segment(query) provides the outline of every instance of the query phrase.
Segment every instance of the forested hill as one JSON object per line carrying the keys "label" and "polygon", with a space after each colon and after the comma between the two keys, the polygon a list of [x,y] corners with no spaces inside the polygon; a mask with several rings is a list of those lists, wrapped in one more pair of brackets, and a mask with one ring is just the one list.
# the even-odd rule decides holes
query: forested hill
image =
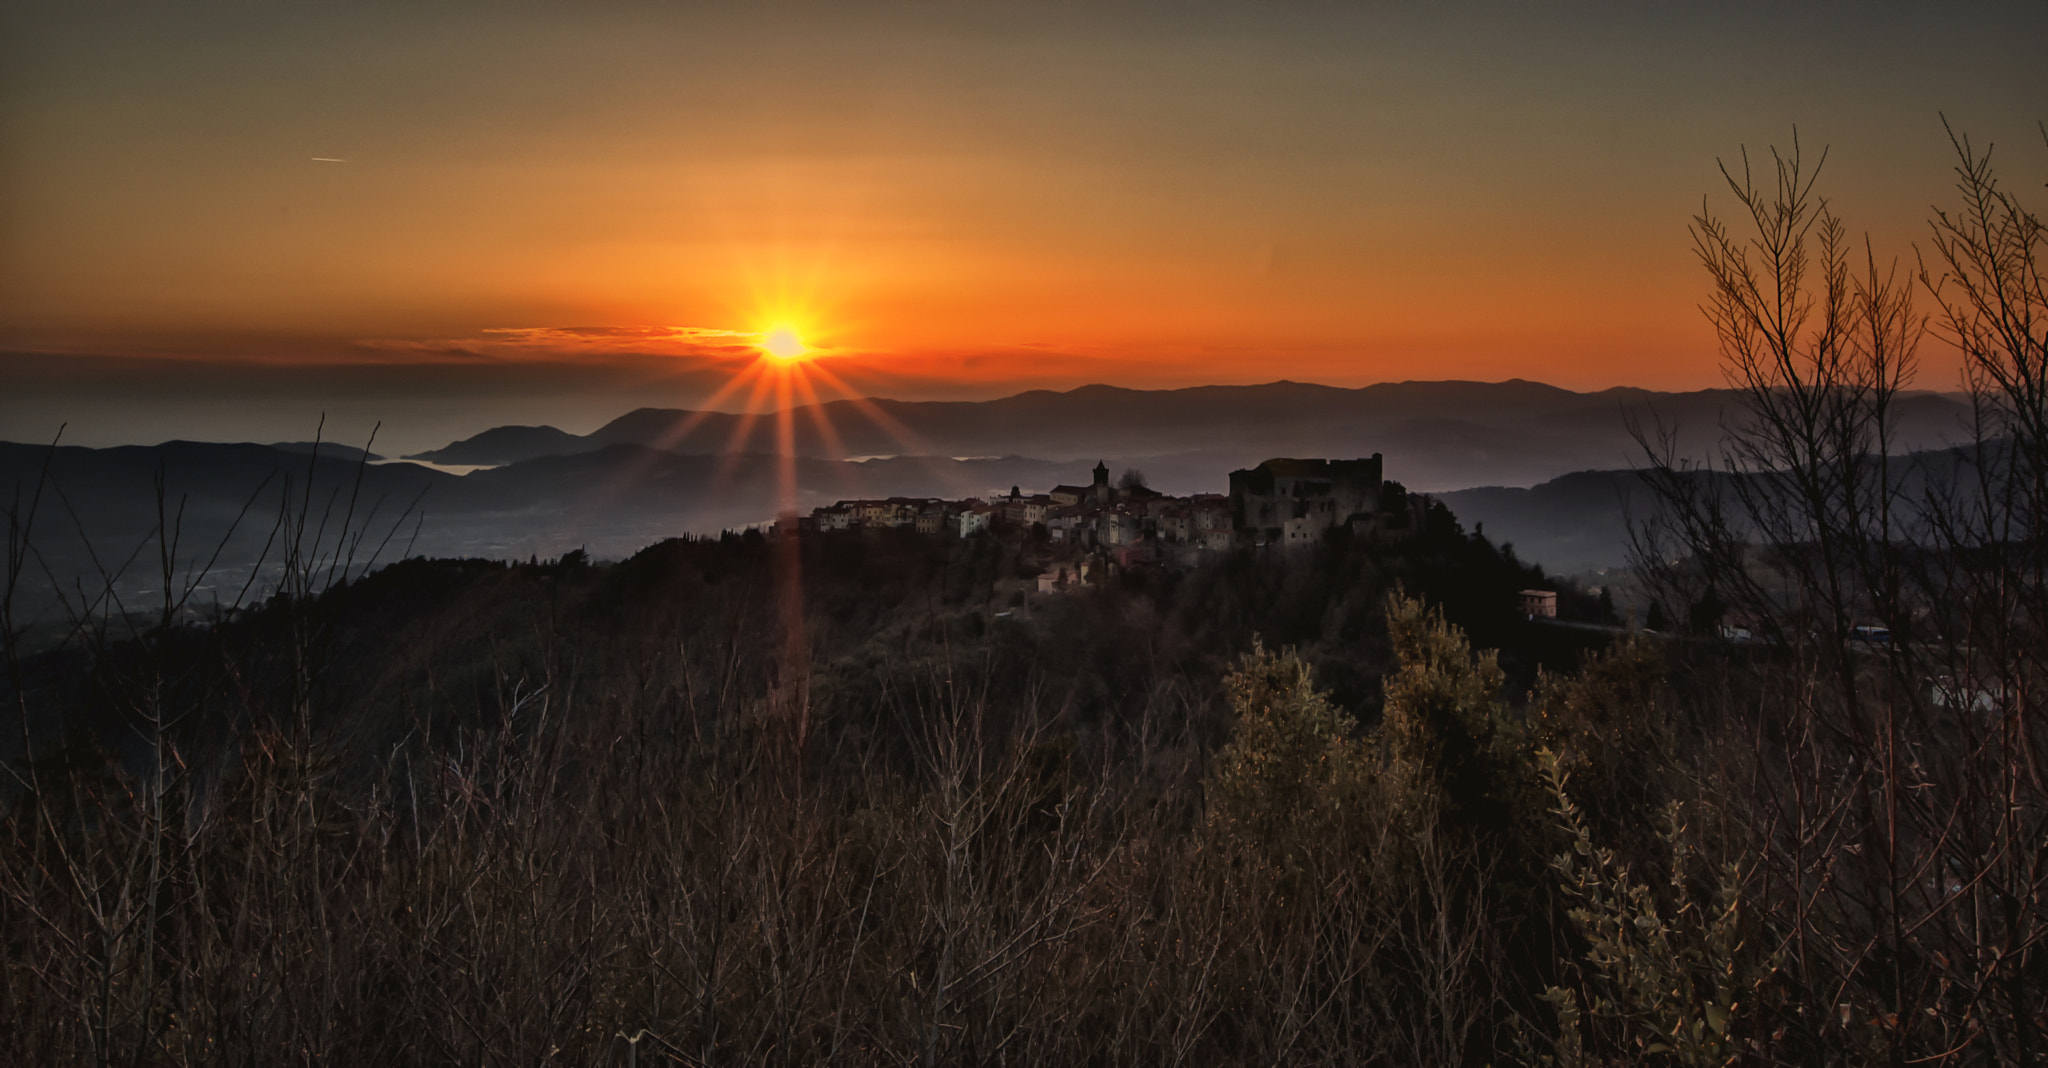
{"label": "forested hill", "polygon": [[[1230,558],[1189,572],[1135,568],[1066,595],[1025,595],[1048,559],[1046,544],[1028,537],[936,539],[897,529],[807,536],[793,558],[758,533],[663,541],[617,564],[590,564],[579,554],[540,564],[417,558],[390,564],[309,600],[275,599],[238,612],[216,630],[190,627],[181,643],[196,656],[190,686],[221,686],[219,710],[192,718],[196,731],[271,686],[290,690],[291,645],[315,634],[323,723],[369,754],[414,728],[442,731],[473,726],[522,686],[549,685],[554,700],[590,708],[616,698],[619,686],[693,686],[744,706],[790,680],[783,576],[800,574],[805,686],[825,738],[849,731],[864,739],[910,728],[887,719],[902,690],[949,676],[999,709],[1035,702],[1061,708],[1079,730],[1125,729],[1169,703],[1200,732],[1221,732],[1218,680],[1253,643],[1298,648],[1336,699],[1369,720],[1376,713],[1389,660],[1383,609],[1396,587],[1426,598],[1488,647],[1500,648],[1512,682],[1526,687],[1540,663],[1569,668],[1594,633],[1530,625],[1518,612],[1517,591],[1546,581],[1543,572],[1466,533],[1439,505],[1417,537],[1390,543],[1355,540],[1342,530],[1313,555]],[[110,654],[71,645],[39,662],[33,707],[49,710],[38,732],[101,724],[78,738],[118,750],[127,743],[121,709],[108,692],[72,689],[87,664],[122,671],[118,641]],[[1588,622],[1610,621],[1601,602],[1565,585],[1562,615]]]}

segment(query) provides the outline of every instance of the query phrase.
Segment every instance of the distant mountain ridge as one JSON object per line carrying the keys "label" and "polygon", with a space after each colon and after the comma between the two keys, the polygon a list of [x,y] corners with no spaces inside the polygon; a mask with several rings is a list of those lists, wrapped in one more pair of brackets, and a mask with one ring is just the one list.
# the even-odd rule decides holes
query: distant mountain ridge
{"label": "distant mountain ridge", "polygon": [[[1144,469],[1156,487],[1177,493],[1214,489],[1225,472],[1277,456],[1388,456],[1388,475],[1415,489],[1435,492],[1483,485],[1530,486],[1577,470],[1626,468],[1643,456],[1630,431],[1631,420],[1677,426],[1681,451],[1706,456],[1720,438],[1724,417],[1741,410],[1738,395],[1726,389],[1668,393],[1625,387],[1582,393],[1519,378],[1502,382],[1401,382],[1349,388],[1283,381],[1259,385],[1147,390],[1093,384],[1064,392],[1037,390],[989,401],[835,401],[790,410],[796,454],[821,459],[900,455],[970,456],[1025,455],[1056,462],[1113,458]],[[778,416],[645,408],[626,413],[584,436],[549,427],[500,427],[411,458],[445,464],[504,464],[627,443],[691,453],[775,452]],[[1900,398],[1897,448],[1933,448],[1963,438],[1964,406],[1940,394],[1916,393]]]}
{"label": "distant mountain ridge", "polygon": [[549,455],[560,455],[591,451],[602,446],[587,443],[588,439],[548,426],[499,426],[437,450],[405,457],[409,459],[449,465],[501,465]]}
{"label": "distant mountain ridge", "polygon": [[364,459],[374,462],[383,461],[385,457],[360,448],[323,441],[273,442],[268,447],[281,451],[354,461]]}

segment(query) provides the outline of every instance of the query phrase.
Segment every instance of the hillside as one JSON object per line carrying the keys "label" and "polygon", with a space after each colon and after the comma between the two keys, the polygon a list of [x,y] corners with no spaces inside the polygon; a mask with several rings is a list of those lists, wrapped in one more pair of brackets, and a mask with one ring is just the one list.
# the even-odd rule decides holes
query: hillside
{"label": "hillside", "polygon": [[[359,565],[415,554],[503,559],[556,556],[579,547],[598,557],[623,558],[666,538],[692,533],[708,534],[772,520],[782,503],[784,465],[767,454],[688,455],[624,443],[570,455],[550,455],[459,476],[410,463],[366,463],[265,445],[174,442],[161,445],[97,449],[0,443],[0,487],[20,489],[24,510],[48,471],[33,530],[39,565],[25,571],[22,596],[37,614],[49,612],[56,590],[111,588],[123,600],[149,599],[162,585],[157,478],[164,477],[163,525],[172,530],[173,569],[180,575],[207,574],[195,595],[202,604],[213,593],[232,594],[260,562],[275,567],[289,532],[332,555],[345,528],[350,540],[342,551]],[[1016,458],[961,460],[932,457],[902,457],[862,462],[803,459],[787,469],[797,508],[804,511],[840,498],[868,496],[977,496],[999,487],[1086,480],[1086,466]]]}

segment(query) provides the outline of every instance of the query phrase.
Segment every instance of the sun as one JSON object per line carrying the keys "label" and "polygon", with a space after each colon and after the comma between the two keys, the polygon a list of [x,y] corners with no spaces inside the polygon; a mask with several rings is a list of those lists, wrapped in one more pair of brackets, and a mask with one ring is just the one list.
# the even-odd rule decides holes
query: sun
{"label": "sun", "polygon": [[790,361],[800,360],[810,352],[796,328],[789,324],[778,324],[763,334],[758,346],[767,354],[779,360]]}

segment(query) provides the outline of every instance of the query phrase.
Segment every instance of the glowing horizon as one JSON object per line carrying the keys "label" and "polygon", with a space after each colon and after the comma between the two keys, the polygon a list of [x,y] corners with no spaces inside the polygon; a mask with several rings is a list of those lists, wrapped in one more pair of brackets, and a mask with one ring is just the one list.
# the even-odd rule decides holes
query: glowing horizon
{"label": "glowing horizon", "polygon": [[[1718,387],[1722,379],[1685,226],[1703,197],[1721,198],[1715,162],[1800,134],[1833,150],[1821,183],[1856,234],[1909,265],[1930,203],[1946,202],[1950,177],[1938,112],[2000,148],[2004,171],[2029,184],[2048,164],[2034,126],[2048,77],[2025,42],[2048,34],[2043,8],[1874,9],[1852,27],[1821,11],[1338,7],[1269,10],[1192,0],[1172,15],[1110,4],[1045,10],[979,3],[883,12],[819,5],[509,12],[461,1],[431,9],[253,9],[208,0],[106,20],[66,5],[0,12],[0,146],[7,161],[0,224],[0,351],[38,358],[185,361],[195,387],[231,394],[271,368],[314,368],[293,410],[444,411],[517,393],[496,421],[565,422],[599,406],[578,382],[657,406],[698,407],[763,353],[825,369],[853,396],[965,399],[1101,382],[1153,389],[1294,379],[1346,386],[1412,379],[1534,379],[1573,389]],[[1920,386],[1948,389],[1954,369],[1929,347]],[[385,386],[390,367],[420,368],[420,386]]]}

